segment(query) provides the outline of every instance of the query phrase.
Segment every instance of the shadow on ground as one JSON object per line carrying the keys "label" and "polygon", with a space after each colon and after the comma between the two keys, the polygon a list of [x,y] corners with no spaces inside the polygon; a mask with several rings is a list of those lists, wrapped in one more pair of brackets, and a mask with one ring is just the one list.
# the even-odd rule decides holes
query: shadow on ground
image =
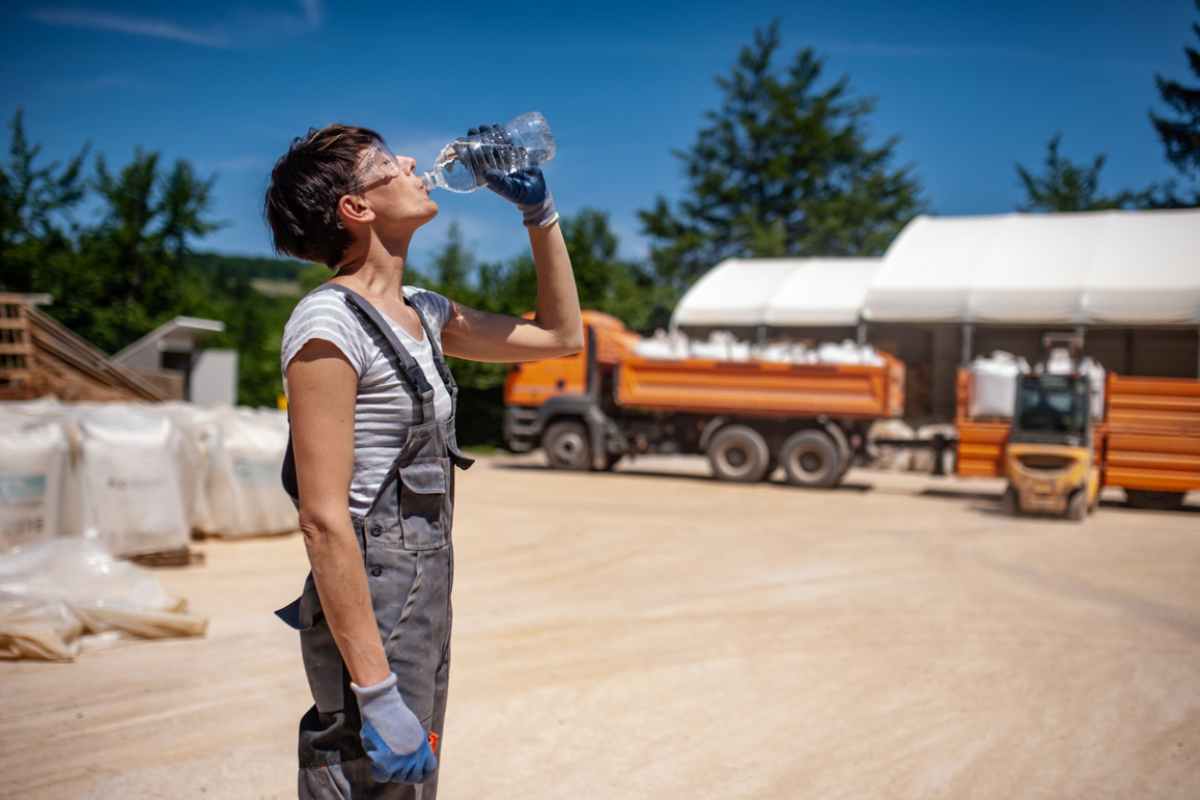
{"label": "shadow on ground", "polygon": [[[647,469],[635,467],[624,467],[618,470],[608,471],[598,470],[586,474],[601,477],[624,476],[635,476],[648,478],[706,482],[716,482],[713,477],[706,474]],[[492,467],[497,469],[548,473],[571,472],[566,470],[557,470],[543,464],[495,462]],[[873,491],[875,487],[869,483],[846,482],[831,489],[816,491],[831,491],[864,492]],[[790,491],[806,491],[800,488],[792,486],[777,478],[751,485],[768,485]]]}

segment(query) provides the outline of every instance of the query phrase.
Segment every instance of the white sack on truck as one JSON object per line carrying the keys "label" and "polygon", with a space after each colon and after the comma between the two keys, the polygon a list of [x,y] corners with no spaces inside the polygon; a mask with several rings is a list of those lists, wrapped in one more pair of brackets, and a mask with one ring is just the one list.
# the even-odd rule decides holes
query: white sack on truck
{"label": "white sack on truck", "polygon": [[841,343],[823,343],[818,347],[817,352],[819,363],[830,364],[855,365],[869,365],[878,366],[884,363],[883,358],[869,345],[860,345],[851,340],[845,340]]}
{"label": "white sack on truck", "polygon": [[681,360],[689,357],[689,342],[687,336],[678,332],[668,333],[660,329],[656,331],[653,337],[640,339],[634,343],[634,352],[637,356],[649,359],[662,360]]}

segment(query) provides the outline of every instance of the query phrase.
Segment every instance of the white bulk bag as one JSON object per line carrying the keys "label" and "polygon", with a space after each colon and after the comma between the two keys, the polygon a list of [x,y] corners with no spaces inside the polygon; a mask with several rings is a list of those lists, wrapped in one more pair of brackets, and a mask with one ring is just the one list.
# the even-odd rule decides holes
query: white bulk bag
{"label": "white bulk bag", "polygon": [[69,460],[69,444],[61,424],[56,422],[33,422],[31,418],[15,418],[6,414],[0,433],[0,554],[15,554],[42,543],[61,532],[60,503]]}
{"label": "white bulk bag", "polygon": [[181,491],[185,515],[192,530],[205,530],[211,527],[211,513],[208,506],[209,452],[213,440],[219,437],[219,426],[211,411],[203,407],[188,403],[170,402],[153,406],[153,412],[167,417],[174,423],[182,436]]}
{"label": "white bulk bag", "polygon": [[899,419],[883,419],[873,423],[868,432],[868,453],[870,457],[869,465],[871,468],[888,471],[906,471],[910,469],[913,451],[907,448],[876,444],[876,440],[881,439],[902,440],[907,441],[915,438],[914,429]]}
{"label": "white bulk bag", "polygon": [[181,434],[168,418],[148,413],[140,406],[112,404],[81,408],[78,417],[82,440],[78,467],[85,501],[85,528],[115,555],[130,555],[171,550],[186,546],[190,536],[190,526],[185,515],[181,486],[184,445]]}
{"label": "white bulk bag", "polygon": [[[1088,378],[1090,387],[1089,406],[1092,419],[1103,419],[1106,377],[1106,369],[1091,357],[1085,357],[1078,363],[1078,372]],[[1038,365],[1037,370],[1039,374],[1068,375],[1076,372],[1076,366],[1067,348],[1054,348],[1044,363]]]}
{"label": "white bulk bag", "polygon": [[1029,373],[1029,364],[1024,360],[1004,351],[994,351],[991,357],[977,357],[968,368],[970,384],[968,415],[971,419],[986,418],[1012,418],[1014,409],[1018,376]]}
{"label": "white bulk bag", "polygon": [[285,415],[281,412],[223,409],[215,413],[220,434],[209,453],[208,502],[211,526],[206,532],[228,537],[287,532],[298,529],[298,513],[281,485],[280,473],[287,442],[288,432]]}
{"label": "white bulk bag", "polygon": [[1093,419],[1099,420],[1104,419],[1106,379],[1106,371],[1096,360],[1089,358],[1085,358],[1081,366],[1083,373],[1088,376],[1090,385],[1090,411]]}

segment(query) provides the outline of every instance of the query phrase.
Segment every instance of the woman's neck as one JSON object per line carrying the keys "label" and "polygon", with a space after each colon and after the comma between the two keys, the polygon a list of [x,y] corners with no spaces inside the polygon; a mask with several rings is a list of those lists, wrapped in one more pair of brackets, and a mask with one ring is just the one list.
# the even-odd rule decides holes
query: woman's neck
{"label": "woman's neck", "polygon": [[363,290],[361,293],[377,297],[401,297],[408,241],[403,242],[401,247],[388,248],[377,238],[373,236],[357,254],[350,255],[338,268],[334,278],[350,279],[346,282]]}

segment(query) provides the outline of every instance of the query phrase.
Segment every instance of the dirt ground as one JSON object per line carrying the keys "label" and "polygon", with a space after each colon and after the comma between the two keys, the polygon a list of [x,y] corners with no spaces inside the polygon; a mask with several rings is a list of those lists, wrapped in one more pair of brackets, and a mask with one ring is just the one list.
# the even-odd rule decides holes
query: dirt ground
{"label": "dirt ground", "polygon": [[[995,508],[1000,484],[854,471],[839,491],[800,491],[780,485],[736,486],[712,482],[698,459],[646,459],[613,475],[550,473],[534,459],[485,459],[460,479],[452,683],[442,779],[442,798],[1007,798],[1196,797],[1200,794],[1200,503],[1176,513],[1132,512],[1110,501],[1086,524],[1001,517]],[[296,536],[203,544],[207,566],[158,571],[164,582],[212,620],[205,639],[136,643],[86,654],[74,664],[0,664],[0,796],[18,798],[283,798],[294,796],[294,728],[309,702],[295,635],[270,613],[297,596],[306,568],[302,540]]]}

